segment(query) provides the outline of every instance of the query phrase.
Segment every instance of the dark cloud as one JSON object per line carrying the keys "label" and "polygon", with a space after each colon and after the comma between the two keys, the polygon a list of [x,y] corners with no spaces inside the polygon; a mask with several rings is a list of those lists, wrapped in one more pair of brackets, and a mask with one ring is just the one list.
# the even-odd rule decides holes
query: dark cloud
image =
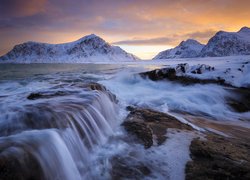
{"label": "dark cloud", "polygon": [[162,45],[171,44],[173,40],[173,39],[165,37],[158,37],[160,38],[144,39],[140,39],[126,40],[115,42],[111,43],[113,44],[118,45]]}
{"label": "dark cloud", "polygon": [[216,30],[208,29],[209,30],[202,31],[198,31],[190,33],[185,34],[185,36],[190,37],[188,38],[196,39],[209,38],[213,36],[217,31]]}
{"label": "dark cloud", "polygon": [[30,16],[43,11],[45,10],[45,7],[47,0],[1,0],[0,5],[0,16],[1,18],[20,17]]}
{"label": "dark cloud", "polygon": [[161,37],[149,39],[133,39],[125,40],[114,42],[111,44],[120,45],[176,45],[183,40],[190,39],[195,39],[199,41],[204,39],[208,39],[212,37],[217,31],[209,29],[208,30],[202,31],[197,31],[189,33],[179,34],[174,34],[173,36],[165,37]]}

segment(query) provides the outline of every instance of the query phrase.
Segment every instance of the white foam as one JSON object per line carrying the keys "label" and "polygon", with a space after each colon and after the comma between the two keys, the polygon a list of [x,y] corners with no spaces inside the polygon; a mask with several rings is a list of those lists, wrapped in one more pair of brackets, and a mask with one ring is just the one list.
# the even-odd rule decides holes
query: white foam
{"label": "white foam", "polygon": [[240,114],[232,111],[226,104],[226,98],[232,96],[232,94],[225,90],[222,86],[210,84],[206,85],[202,85],[198,84],[190,86],[183,86],[183,85],[167,81],[159,81],[155,82],[150,80],[146,80],[129,73],[125,74],[119,75],[115,78],[109,80],[99,81],[103,84],[115,94],[116,94],[121,103],[125,106],[128,105],[134,105],[142,107],[151,108],[164,112],[172,111],[173,110],[189,112],[190,113],[211,116],[216,119],[221,120],[237,120],[241,118],[249,118],[247,114]]}

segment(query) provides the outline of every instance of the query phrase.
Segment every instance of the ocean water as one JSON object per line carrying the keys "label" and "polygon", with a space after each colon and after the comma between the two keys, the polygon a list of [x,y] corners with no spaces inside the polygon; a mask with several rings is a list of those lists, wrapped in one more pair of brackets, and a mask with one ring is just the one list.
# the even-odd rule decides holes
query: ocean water
{"label": "ocean water", "polygon": [[[138,73],[162,67],[162,65],[113,65],[91,64],[29,64],[25,65],[1,64],[0,69],[0,162],[9,159],[14,161],[24,174],[31,176],[27,171],[35,165],[34,171],[42,173],[38,176],[42,179],[110,179],[112,175],[112,159],[117,156],[127,159],[133,158],[135,162],[142,163],[148,166],[152,171],[151,175],[145,179],[184,179],[185,163],[190,160],[188,147],[194,135],[190,133],[170,132],[169,139],[161,148],[155,147],[146,151],[142,146],[135,143],[131,146],[126,142],[127,134],[120,125],[128,113],[125,108],[132,105],[145,108],[149,108],[169,113],[185,121],[185,113],[200,116],[224,123],[233,123],[240,124],[244,118],[244,126],[249,126],[250,113],[238,113],[226,104],[226,99],[233,96],[237,99],[237,94],[233,94],[228,88],[213,84],[184,86],[173,82],[165,81],[156,82],[141,78]],[[91,90],[86,87],[91,83],[98,83],[104,85],[108,91]],[[27,99],[31,93],[42,93],[47,98]],[[181,149],[177,152],[183,156],[177,156],[175,150],[177,146]]]}

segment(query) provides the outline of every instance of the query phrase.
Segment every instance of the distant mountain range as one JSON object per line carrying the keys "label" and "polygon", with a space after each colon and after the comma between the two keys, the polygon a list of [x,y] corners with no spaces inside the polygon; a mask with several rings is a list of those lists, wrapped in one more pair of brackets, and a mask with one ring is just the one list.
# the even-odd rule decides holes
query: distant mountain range
{"label": "distant mountain range", "polygon": [[70,63],[93,62],[108,62],[135,61],[140,59],[135,56],[128,53],[117,46],[113,46],[108,43],[101,38],[93,34],[91,34],[73,42],[61,44],[52,44],[33,42],[28,42],[14,46],[14,48],[4,56],[0,57],[0,61],[4,62],[27,63]]}
{"label": "distant mountain range", "polygon": [[186,41],[181,42],[177,47],[161,52],[156,56],[152,59],[163,59],[182,58],[205,57],[220,57],[224,56],[243,55],[250,55],[250,28],[246,27],[242,27],[238,32],[230,32],[220,31],[215,34],[208,42],[206,45],[201,45],[198,41],[190,39]]}
{"label": "distant mountain range", "polygon": [[[91,34],[73,42],[61,44],[52,44],[33,42],[28,42],[14,46],[14,48],[4,56],[0,57],[0,62],[15,63],[73,63],[96,62],[133,62],[140,59],[117,46],[112,46],[101,38],[93,34]],[[153,58],[154,60],[159,59],[189,58],[200,57],[216,57],[238,55],[250,55],[250,28],[244,27],[237,32],[229,32],[219,31],[210,39],[206,45],[204,45],[193,39],[189,39],[180,43],[177,47],[161,52]]]}

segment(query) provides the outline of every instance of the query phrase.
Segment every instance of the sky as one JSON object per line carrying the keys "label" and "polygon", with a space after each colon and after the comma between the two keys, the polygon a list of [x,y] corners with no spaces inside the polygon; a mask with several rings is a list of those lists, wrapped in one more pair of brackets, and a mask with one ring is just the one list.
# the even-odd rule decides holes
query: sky
{"label": "sky", "polygon": [[111,44],[119,46],[125,50],[138,56],[143,59],[150,59],[161,51],[171,48],[179,44],[183,40],[190,38],[196,39],[202,43],[206,43],[218,30],[233,31],[237,31],[244,26],[250,26],[250,0],[0,0],[0,55],[7,53],[14,45],[29,41],[34,41],[52,43],[58,43],[71,42],[89,34],[96,34]]}

